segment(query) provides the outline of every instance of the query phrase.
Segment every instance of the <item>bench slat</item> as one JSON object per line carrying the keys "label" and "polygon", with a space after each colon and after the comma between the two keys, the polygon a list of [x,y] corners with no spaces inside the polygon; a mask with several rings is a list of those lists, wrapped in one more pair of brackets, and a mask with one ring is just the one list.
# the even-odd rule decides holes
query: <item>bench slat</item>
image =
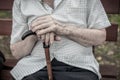
{"label": "bench slat", "polygon": [[112,24],[111,27],[106,28],[106,35],[107,33],[106,37],[106,41],[117,41],[118,35],[118,24]]}
{"label": "bench slat", "polygon": [[12,6],[14,0],[0,0],[0,10],[11,10]]}
{"label": "bench slat", "polygon": [[11,78],[10,70],[2,70],[0,73],[0,80],[10,80]]}
{"label": "bench slat", "polygon": [[111,78],[103,78],[100,80],[115,80],[117,79]]}
{"label": "bench slat", "polygon": [[12,26],[11,28],[12,24],[12,20],[10,19],[0,19],[0,35],[10,35],[11,33],[11,32]]}
{"label": "bench slat", "polygon": [[114,65],[100,65],[100,71],[103,77],[116,78],[116,77],[118,74],[117,75],[118,71],[117,73],[117,67]]}
{"label": "bench slat", "polygon": [[7,59],[4,64],[4,66],[1,72],[0,73],[0,80],[13,80],[11,79],[12,77],[10,73],[11,69],[15,66],[18,61],[19,60],[13,59]]}
{"label": "bench slat", "polygon": [[101,0],[105,9],[108,14],[119,14],[120,12],[120,0]]}

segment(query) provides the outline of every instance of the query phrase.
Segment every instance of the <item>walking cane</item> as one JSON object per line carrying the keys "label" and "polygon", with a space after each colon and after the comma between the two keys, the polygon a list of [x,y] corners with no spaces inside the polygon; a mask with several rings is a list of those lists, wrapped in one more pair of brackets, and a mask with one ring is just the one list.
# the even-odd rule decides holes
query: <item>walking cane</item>
{"label": "walking cane", "polygon": [[[50,53],[49,49],[50,45],[46,45],[44,41],[43,43],[43,47],[45,51],[45,54],[47,67],[48,76],[49,80],[53,80],[52,70],[50,57]],[[30,30],[26,32],[25,32],[22,37],[22,41],[23,40],[30,35],[36,35],[36,33],[34,33]]]}
{"label": "walking cane", "polygon": [[50,57],[50,53],[49,48],[50,46],[45,44],[45,41],[43,44],[43,47],[45,51],[46,60],[47,66],[48,76],[49,80],[53,80],[52,69]]}

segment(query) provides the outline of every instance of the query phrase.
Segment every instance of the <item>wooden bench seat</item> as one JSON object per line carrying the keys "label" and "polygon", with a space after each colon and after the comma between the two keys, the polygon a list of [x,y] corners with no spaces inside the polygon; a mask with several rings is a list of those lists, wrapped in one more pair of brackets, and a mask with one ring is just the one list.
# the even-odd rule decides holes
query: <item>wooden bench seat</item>
{"label": "wooden bench seat", "polygon": [[16,65],[17,61],[16,59],[7,59],[5,63],[4,64],[3,70],[0,72],[0,80],[10,80],[11,78],[10,70]]}
{"label": "wooden bench seat", "polygon": [[[102,77],[102,80],[117,80],[117,76],[118,72],[117,71],[117,67],[114,65],[100,65],[100,71],[102,75],[103,79]],[[108,14],[119,14],[120,12],[120,6],[119,8],[120,4],[120,0],[101,0],[104,6],[106,11],[107,11]],[[15,59],[6,59],[6,62],[4,63],[4,67],[2,71],[0,73],[0,80],[9,80],[11,79],[10,70],[14,67],[17,62],[17,60]],[[12,21],[11,19],[0,19],[0,35],[6,35],[10,36],[11,31]],[[107,31],[107,37],[106,41],[115,41],[113,42],[117,41],[118,28],[118,24],[116,24],[112,23],[112,26],[106,29]],[[11,11],[12,5],[13,4],[13,0],[0,0],[0,11]]]}

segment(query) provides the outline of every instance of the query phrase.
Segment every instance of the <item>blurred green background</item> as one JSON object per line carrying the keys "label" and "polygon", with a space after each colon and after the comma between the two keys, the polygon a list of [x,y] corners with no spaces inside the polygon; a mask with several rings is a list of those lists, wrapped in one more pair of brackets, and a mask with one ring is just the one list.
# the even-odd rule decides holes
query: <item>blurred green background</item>
{"label": "blurred green background", "polygon": [[[119,68],[118,68],[120,72],[120,16],[120,15],[115,15],[109,14],[111,15],[107,15],[109,16],[109,20],[113,23],[115,23],[119,24],[119,28],[118,33],[119,31],[118,36],[118,41],[116,42],[106,42],[102,45],[96,47],[95,50],[95,54],[96,58],[100,64],[106,64],[117,65]],[[10,37],[8,36],[0,36],[0,49],[4,54],[6,57],[7,58],[13,58],[11,55],[10,48],[9,50],[9,45]],[[11,18],[11,12],[9,11],[5,12],[1,11],[0,14],[0,18]]]}

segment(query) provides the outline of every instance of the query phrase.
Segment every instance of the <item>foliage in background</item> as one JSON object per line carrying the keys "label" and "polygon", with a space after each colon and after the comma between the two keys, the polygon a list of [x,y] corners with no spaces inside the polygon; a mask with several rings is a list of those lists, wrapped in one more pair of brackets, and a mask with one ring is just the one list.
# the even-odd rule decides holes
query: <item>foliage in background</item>
{"label": "foliage in background", "polygon": [[12,16],[12,12],[10,11],[0,11],[0,18],[12,18],[11,14]]}
{"label": "foliage in background", "polygon": [[[0,50],[5,54],[6,58],[13,58],[11,55],[11,53],[9,47],[10,37],[6,36],[0,36]],[[0,11],[0,19],[5,19],[13,17],[10,15],[12,14],[11,11]]]}
{"label": "foliage in background", "polygon": [[116,42],[107,42],[103,45],[97,47],[95,50],[96,53],[95,53],[97,57],[97,60],[102,64],[114,64],[118,66],[120,66],[120,15],[108,15],[109,17],[109,21],[110,19],[111,23],[115,23],[119,24],[118,37],[118,41]]}

